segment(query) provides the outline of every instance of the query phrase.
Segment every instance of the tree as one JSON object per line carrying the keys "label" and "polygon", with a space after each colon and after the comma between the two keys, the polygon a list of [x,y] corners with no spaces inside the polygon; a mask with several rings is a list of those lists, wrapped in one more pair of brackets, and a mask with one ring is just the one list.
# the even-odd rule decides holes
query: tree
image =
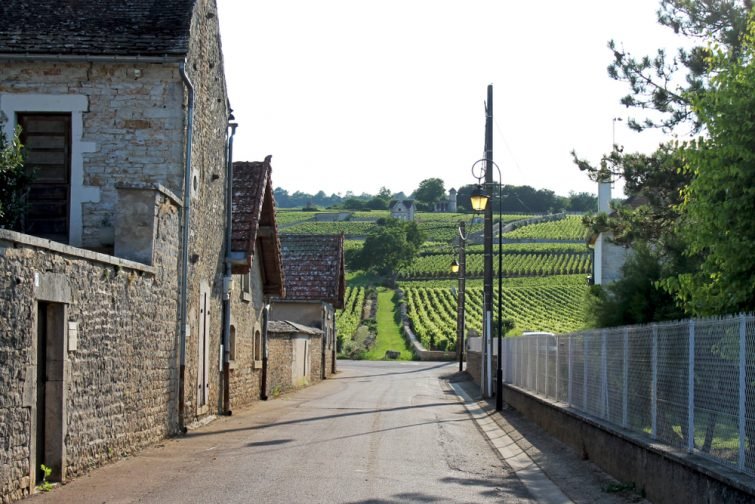
{"label": "tree", "polygon": [[689,312],[697,316],[714,315],[755,310],[755,228],[752,224],[752,217],[755,213],[755,122],[752,117],[755,110],[755,23],[751,22],[740,51],[722,48],[715,51],[710,60],[711,67],[716,70],[710,80],[710,90],[690,96],[694,111],[704,125],[709,135],[688,143],[681,150],[685,172],[691,175],[692,180],[683,192],[681,234],[688,243],[687,255],[702,257],[699,271],[682,273],[665,283],[676,294]]}
{"label": "tree", "polygon": [[389,275],[410,264],[414,259],[424,239],[423,235],[415,222],[406,222],[395,219],[385,219],[381,225],[375,227],[368,235],[360,252],[352,256],[350,267],[356,269],[362,269],[382,275]]}
{"label": "tree", "polygon": [[738,54],[741,43],[741,36],[746,28],[748,16],[752,9],[752,0],[661,0],[658,16],[659,23],[686,37],[690,41],[700,42],[690,48],[680,48],[672,58],[662,49],[657,50],[656,55],[637,58],[611,40],[608,45],[613,54],[613,61],[608,68],[609,76],[616,80],[626,82],[631,90],[621,101],[624,106],[659,112],[656,117],[646,117],[641,123],[631,118],[628,126],[638,131],[648,128],[661,128],[669,130],[683,123],[689,124],[693,132],[700,131],[701,123],[691,107],[689,96],[704,90],[709,86],[707,60],[709,53],[707,42],[713,42],[731,50],[732,56]]}
{"label": "tree", "polygon": [[20,141],[20,128],[17,128],[9,141],[0,133],[0,228],[20,230],[21,220],[26,208],[26,192],[33,177],[24,170],[23,146]]}
{"label": "tree", "polygon": [[430,178],[421,181],[418,188],[414,193],[414,198],[418,204],[418,208],[421,208],[425,210],[432,210],[434,204],[446,198],[446,192],[444,186],[444,182],[438,178]]}
{"label": "tree", "polygon": [[573,191],[570,191],[566,205],[567,210],[574,212],[589,212],[594,211],[597,207],[597,198],[593,193],[583,192],[577,193]]}

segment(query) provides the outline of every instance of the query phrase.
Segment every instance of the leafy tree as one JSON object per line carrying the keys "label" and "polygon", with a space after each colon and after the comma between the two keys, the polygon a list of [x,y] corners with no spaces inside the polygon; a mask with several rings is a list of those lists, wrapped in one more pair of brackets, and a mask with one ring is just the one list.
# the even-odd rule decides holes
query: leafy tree
{"label": "leafy tree", "polygon": [[570,190],[566,205],[566,209],[573,212],[589,212],[594,211],[597,207],[597,198],[593,193],[583,192],[577,193]]}
{"label": "leafy tree", "polygon": [[21,220],[26,208],[25,196],[32,177],[24,169],[23,146],[20,141],[20,128],[17,128],[9,141],[0,133],[0,228],[20,230]]}
{"label": "leafy tree", "polygon": [[392,199],[392,195],[390,190],[384,186],[380,188],[380,189],[375,197],[383,200],[387,203]]}
{"label": "leafy tree", "polygon": [[755,110],[755,23],[751,22],[741,51],[722,48],[715,51],[710,60],[711,67],[716,70],[710,81],[710,90],[692,95],[693,109],[706,128],[708,135],[684,146],[682,150],[685,171],[693,178],[683,193],[681,234],[688,243],[687,255],[703,257],[699,271],[683,273],[665,283],[678,296],[690,313],[702,316],[755,310],[755,228],[752,224],[752,217],[755,213],[755,122],[752,115]]}
{"label": "leafy tree", "polygon": [[748,14],[752,11],[752,0],[661,0],[658,15],[658,22],[696,43],[690,48],[679,48],[675,56],[670,56],[662,49],[657,50],[655,56],[636,57],[612,40],[607,44],[613,53],[613,61],[607,69],[611,79],[626,82],[631,90],[621,101],[625,106],[658,112],[655,117],[646,117],[641,123],[631,118],[628,125],[637,131],[658,127],[670,130],[682,123],[690,124],[692,131],[699,131],[702,123],[691,107],[689,96],[707,89],[710,83],[706,58],[710,55],[706,42],[713,42],[729,49],[732,56],[737,56],[741,43],[741,36],[746,28]]}
{"label": "leafy tree", "polygon": [[423,235],[415,222],[406,222],[395,219],[385,219],[381,225],[375,227],[367,236],[361,251],[351,256],[350,268],[367,270],[381,275],[389,275],[410,264],[415,258],[424,239]]}
{"label": "leafy tree", "polygon": [[438,178],[430,178],[421,181],[418,188],[414,193],[414,199],[416,200],[418,208],[426,210],[432,210],[434,204],[446,198],[446,192],[444,186],[444,182]]}

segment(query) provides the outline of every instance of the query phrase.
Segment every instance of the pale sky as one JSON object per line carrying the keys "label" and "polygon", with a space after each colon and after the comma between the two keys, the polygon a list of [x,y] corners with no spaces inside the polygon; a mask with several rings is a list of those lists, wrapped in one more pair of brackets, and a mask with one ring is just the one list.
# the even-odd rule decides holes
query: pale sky
{"label": "pale sky", "polygon": [[616,142],[629,151],[651,152],[661,138],[653,133],[636,134],[626,127],[626,117],[642,118],[637,111],[624,109],[618,102],[629,88],[608,78],[606,68],[612,57],[606,45],[611,37],[637,55],[653,54],[659,46],[676,48],[682,41],[655,21],[659,0],[559,0],[523,1],[483,0],[271,0],[265,1],[217,0],[228,90],[238,126],[234,144],[234,160],[256,161],[272,153],[273,185],[292,192],[375,194],[382,187],[409,195],[425,178],[442,178],[447,190],[476,182],[469,168],[483,155],[486,92],[488,84],[493,84],[494,160],[501,167],[503,183],[550,189],[563,196],[570,191],[596,192],[596,186],[571,162],[571,149],[595,163],[611,148],[614,123]]}

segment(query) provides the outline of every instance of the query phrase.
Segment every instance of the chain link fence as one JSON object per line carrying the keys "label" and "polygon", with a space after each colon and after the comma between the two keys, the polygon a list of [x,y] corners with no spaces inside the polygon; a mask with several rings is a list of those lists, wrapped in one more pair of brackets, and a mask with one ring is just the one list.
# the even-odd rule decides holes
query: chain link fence
{"label": "chain link fence", "polygon": [[755,476],[755,315],[742,315],[724,318],[695,320],[596,330],[564,335],[538,334],[504,339],[503,377],[507,383],[568,405],[573,408],[644,436],[649,439],[710,458],[741,472]]}

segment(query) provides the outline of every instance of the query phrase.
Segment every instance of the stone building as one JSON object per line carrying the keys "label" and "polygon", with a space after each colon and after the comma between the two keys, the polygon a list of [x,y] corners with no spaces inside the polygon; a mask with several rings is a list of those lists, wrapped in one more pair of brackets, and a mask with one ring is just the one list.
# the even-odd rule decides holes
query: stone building
{"label": "stone building", "polygon": [[443,199],[435,203],[433,211],[436,212],[457,213],[457,191],[451,187],[445,199]]}
{"label": "stone building", "polygon": [[[251,400],[253,385],[242,385],[241,368],[231,369],[230,357],[219,363],[218,352],[243,354],[251,339],[245,331],[233,349],[230,329],[257,332],[266,294],[283,294],[280,262],[275,259],[276,239],[268,168],[252,241],[237,249],[228,247],[231,131],[215,0],[80,0],[70,2],[6,0],[0,6],[0,128],[7,136],[19,125],[27,152],[26,166],[36,172],[21,232],[0,230],[0,498],[3,502],[26,496],[40,480],[40,464],[50,465],[54,482],[76,476],[111,459],[119,458],[230,408],[230,396],[242,403]],[[230,261],[235,269],[247,263],[249,288],[232,300]],[[247,310],[231,310],[245,291],[252,296]],[[226,331],[229,310],[238,318]],[[242,330],[244,312],[252,312]]]}
{"label": "stone building", "polygon": [[271,175],[270,156],[262,162],[233,162],[233,200],[231,246],[231,258],[234,289],[230,292],[229,351],[229,407],[245,406],[259,399],[266,399],[274,384],[268,377],[270,368],[275,368],[280,360],[288,361],[287,353],[271,346],[267,331],[271,296],[284,296],[284,288],[281,249],[275,218],[275,208]]}
{"label": "stone building", "polygon": [[271,320],[292,322],[320,330],[321,340],[317,345],[319,353],[312,356],[313,363],[309,368],[314,372],[308,379],[315,382],[336,372],[336,347],[335,310],[343,308],[345,290],[344,239],[343,235],[312,235],[282,234],[280,238],[285,278],[285,298],[272,298]]}
{"label": "stone building", "polygon": [[389,204],[389,210],[392,218],[407,221],[413,221],[416,213],[416,206],[413,200],[409,199],[405,199],[403,200],[392,200]]}

